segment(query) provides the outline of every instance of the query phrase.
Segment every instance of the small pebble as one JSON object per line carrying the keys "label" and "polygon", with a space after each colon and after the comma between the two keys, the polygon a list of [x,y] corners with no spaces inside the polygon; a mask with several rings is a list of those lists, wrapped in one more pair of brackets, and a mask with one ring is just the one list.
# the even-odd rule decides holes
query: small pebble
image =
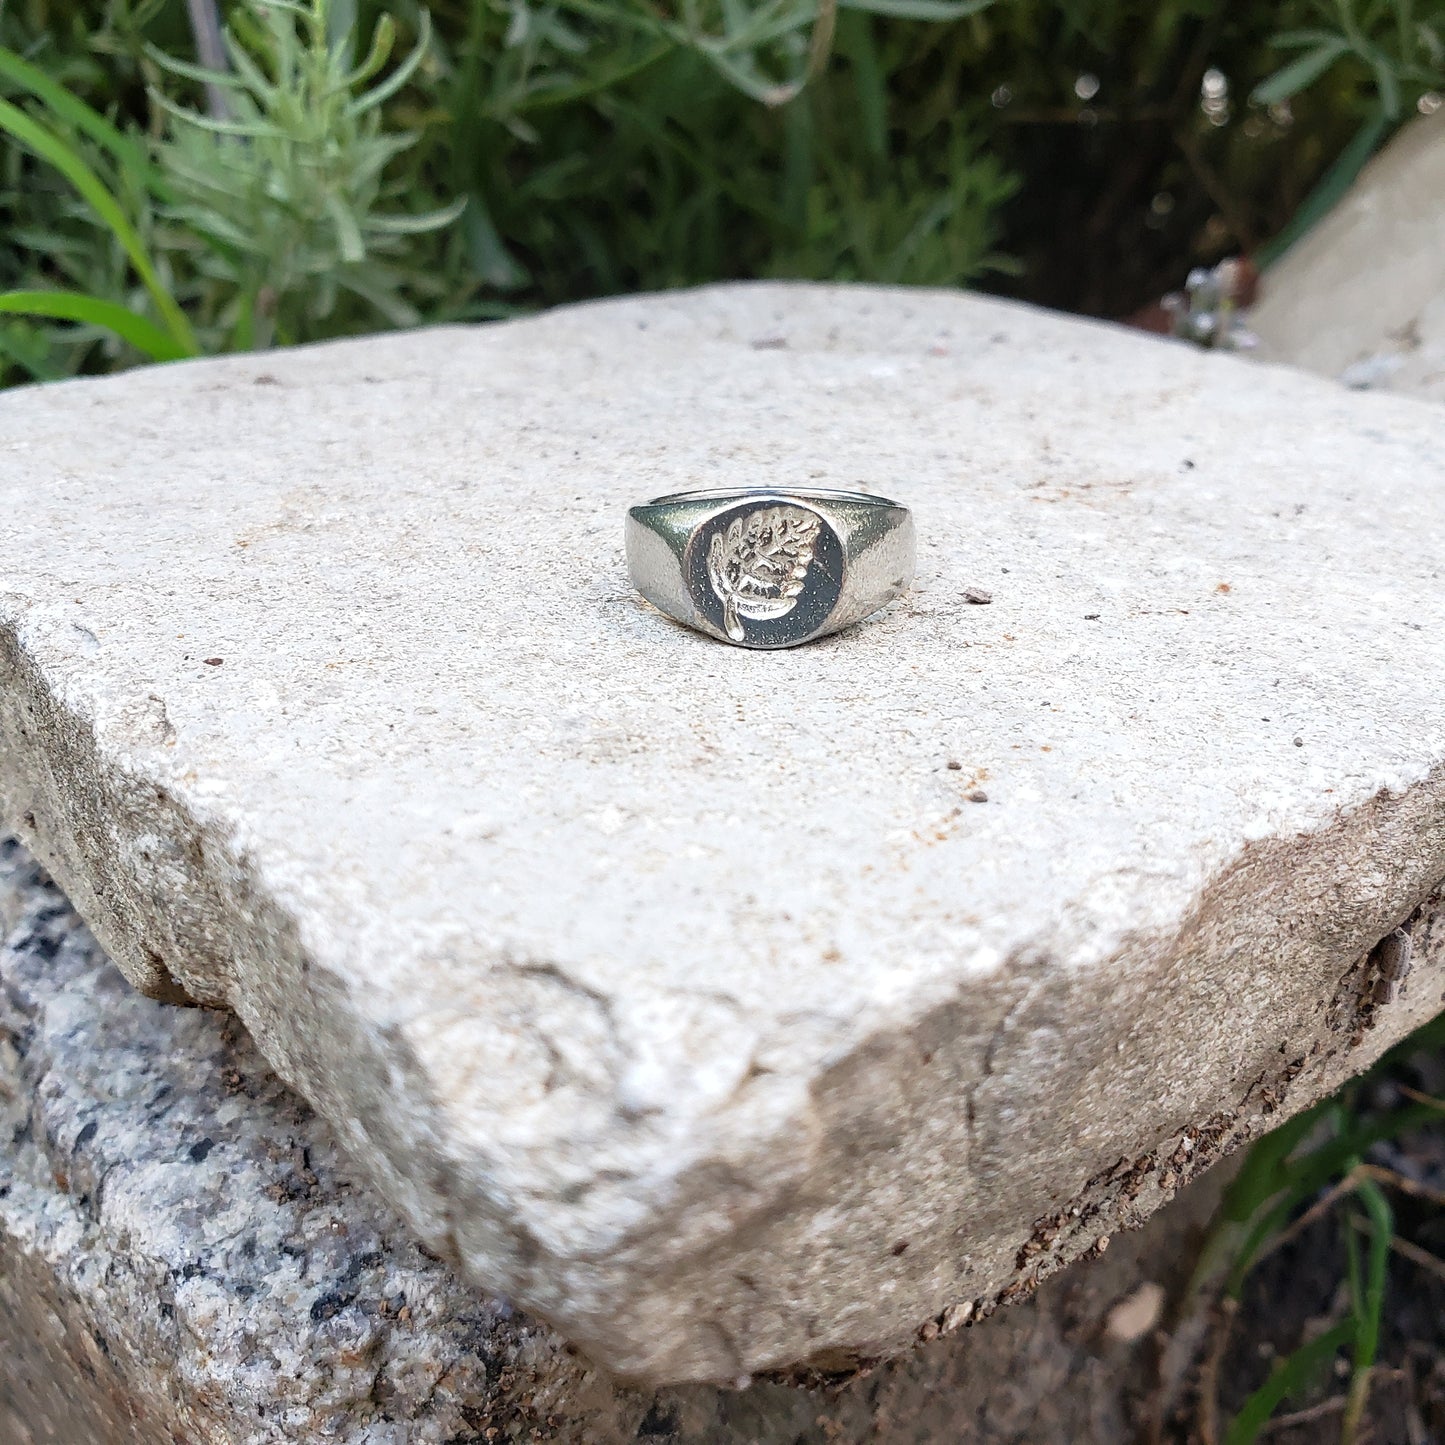
{"label": "small pebble", "polygon": [[974,790],[967,795],[967,800],[974,803],[984,803],[988,802],[988,794],[982,790]]}
{"label": "small pebble", "polygon": [[1130,1295],[1121,1300],[1110,1310],[1105,1322],[1105,1333],[1112,1340],[1124,1344],[1137,1343],[1159,1323],[1167,1297],[1164,1288],[1156,1282],[1147,1281]]}
{"label": "small pebble", "polygon": [[963,593],[963,597],[966,602],[977,605],[986,605],[992,602],[992,596],[990,592],[978,587],[967,587]]}
{"label": "small pebble", "polygon": [[959,771],[962,769],[962,764],[955,760],[949,760],[946,765],[948,770]]}
{"label": "small pebble", "polygon": [[1297,747],[1304,747],[1303,737],[1297,736],[1293,738],[1293,745]]}
{"label": "small pebble", "polygon": [[222,665],[223,659],[219,657],[212,657],[203,659],[204,664],[208,666],[218,666]]}

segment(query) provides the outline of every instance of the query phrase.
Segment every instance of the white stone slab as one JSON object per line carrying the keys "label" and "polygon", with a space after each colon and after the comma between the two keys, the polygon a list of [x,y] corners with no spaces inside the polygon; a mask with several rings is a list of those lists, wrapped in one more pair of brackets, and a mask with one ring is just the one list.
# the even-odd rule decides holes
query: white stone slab
{"label": "white stone slab", "polygon": [[1445,115],[1445,111],[1411,121],[1364,171],[1340,204],[1264,275],[1260,302],[1250,314],[1250,326],[1261,339],[1263,355],[1336,377],[1359,389],[1387,389],[1445,402]]}
{"label": "white stone slab", "polygon": [[[882,1352],[986,1311],[1153,1207],[1224,1147],[1318,1095],[1441,1006],[1444,966],[1419,906],[1445,874],[1444,415],[1432,408],[999,302],[941,294],[770,285],[576,308],[508,326],[436,331],[15,392],[0,401],[0,803],[134,980],[231,1006],[425,1240],[480,1281],[545,1315],[604,1364],[646,1379],[727,1378],[828,1351]],[[793,480],[878,489],[915,505],[921,538],[918,587],[877,620],[808,648],[769,655],[726,648],[670,624],[630,594],[620,521],[627,502],[668,488]],[[1373,943],[1408,918],[1422,942],[1403,988],[1384,980]]]}

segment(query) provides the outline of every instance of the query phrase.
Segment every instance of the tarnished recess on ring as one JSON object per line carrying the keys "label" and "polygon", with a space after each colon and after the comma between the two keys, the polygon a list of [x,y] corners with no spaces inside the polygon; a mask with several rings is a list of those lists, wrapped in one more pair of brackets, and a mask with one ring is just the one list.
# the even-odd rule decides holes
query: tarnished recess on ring
{"label": "tarnished recess on ring", "polygon": [[672,618],[709,635],[745,647],[769,649],[798,645],[859,622],[904,591],[914,576],[915,536],[911,513],[893,500],[847,489],[758,489],[688,491],[662,496],[628,510],[626,547],[632,583],[645,598]]}

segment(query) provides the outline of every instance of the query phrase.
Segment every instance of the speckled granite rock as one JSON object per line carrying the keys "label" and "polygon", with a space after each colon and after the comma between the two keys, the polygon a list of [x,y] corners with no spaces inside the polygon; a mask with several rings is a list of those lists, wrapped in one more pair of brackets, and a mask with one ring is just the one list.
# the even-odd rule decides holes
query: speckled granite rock
{"label": "speckled granite rock", "polygon": [[[233,1019],[213,1012],[167,1008],[139,997],[109,964],[62,898],[10,844],[0,891],[15,932],[0,960],[0,1242],[0,1317],[8,1343],[28,1343],[33,1357],[5,1355],[0,1391],[22,1423],[50,1418],[33,1401],[91,1396],[125,1403],[134,1434],[142,1440],[446,1440],[464,1427],[460,1401],[483,1408],[496,1387],[488,1366],[515,1364],[537,1334],[497,1301],[475,1296],[400,1234],[372,1201],[346,1184],[326,1131],[265,1066]],[[422,1418],[414,1436],[399,1436],[372,1425],[391,1411]],[[82,1437],[63,1426],[53,1433],[64,1443]]]}
{"label": "speckled granite rock", "polygon": [[613,1384],[540,1324],[470,1288],[418,1247],[379,1202],[353,1184],[324,1124],[274,1077],[231,1016],[158,1004],[131,991],[63,900],[15,844],[0,847],[0,1163],[0,1442],[9,1445],[482,1445],[543,1440],[592,1445],[904,1445],[1109,1445],[1126,1438],[1156,1395],[1152,1329],[1166,1288],[1181,1284],[1214,1195],[1207,1181],[1099,1259],[1049,1283],[1033,1301],[851,1381],[813,1389],[765,1379],[740,1392],[691,1386],[648,1395]]}
{"label": "speckled granite rock", "polygon": [[[1377,1000],[1368,952],[1445,878],[1444,411],[1080,321],[968,296],[855,288],[758,286],[631,299],[531,319],[158,368],[0,396],[0,804],[133,980],[234,1008],[267,1058],[312,1104],[425,1244],[634,1379],[721,1381],[819,1356],[877,1356],[1020,1295],[1170,1192],[1230,1142],[1315,1099],[1441,1006],[1442,966],[1421,963],[1389,1001]],[[626,503],[655,490],[793,479],[883,489],[916,507],[921,545],[917,588],[868,624],[791,653],[742,653],[667,623],[627,588],[620,525]]]}

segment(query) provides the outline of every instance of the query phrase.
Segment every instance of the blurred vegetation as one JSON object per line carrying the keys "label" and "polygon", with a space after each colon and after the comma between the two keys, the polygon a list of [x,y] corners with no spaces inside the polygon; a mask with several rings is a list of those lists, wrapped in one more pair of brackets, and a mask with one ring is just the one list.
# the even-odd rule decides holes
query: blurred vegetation
{"label": "blurred vegetation", "polygon": [[[1425,1438],[1416,1401],[1406,1400],[1416,1426],[1392,1419],[1377,1437],[1370,1430],[1372,1387],[1389,1367],[1407,1364],[1405,1346],[1418,1348],[1426,1360],[1438,1360],[1445,1335],[1445,1263],[1435,1252],[1445,1240],[1445,1099],[1438,1094],[1445,1071],[1445,1014],[1391,1049],[1373,1068],[1253,1144],[1227,1192],[1195,1269],[1190,1295],[1209,1301],[1215,1322],[1198,1381],[1199,1398],[1192,1422],[1199,1438],[1225,1445],[1252,1445],[1284,1408],[1300,1408],[1309,1420],[1303,1438],[1361,1445],[1368,1438]],[[1262,1361],[1257,1350],[1230,1350],[1231,1336],[1243,1334],[1273,1313],[1287,1341]],[[1401,1308],[1399,1321],[1390,1321],[1392,1255],[1402,1305],[1414,1296],[1418,1309]],[[1283,1258],[1284,1274],[1252,1290],[1266,1267]],[[1324,1280],[1324,1295],[1310,1309],[1311,1269]],[[1441,1398],[1431,1389],[1432,1426],[1445,1425],[1436,1408]],[[1425,1316],[1424,1339],[1412,1314]],[[1324,1237],[1302,1243],[1311,1230]],[[1337,1242],[1329,1264],[1331,1230]]]}
{"label": "blurred vegetation", "polygon": [[433,6],[333,0],[0,0],[0,229],[0,367],[7,382],[106,369],[141,360],[299,341],[430,320],[489,317],[599,294],[756,275],[985,287],[1092,314],[1127,315],[1178,284],[1189,267],[1239,252],[1262,254],[1314,217],[1395,124],[1445,85],[1445,0],[1290,0],[1273,5],[1181,0],[437,0]]}

